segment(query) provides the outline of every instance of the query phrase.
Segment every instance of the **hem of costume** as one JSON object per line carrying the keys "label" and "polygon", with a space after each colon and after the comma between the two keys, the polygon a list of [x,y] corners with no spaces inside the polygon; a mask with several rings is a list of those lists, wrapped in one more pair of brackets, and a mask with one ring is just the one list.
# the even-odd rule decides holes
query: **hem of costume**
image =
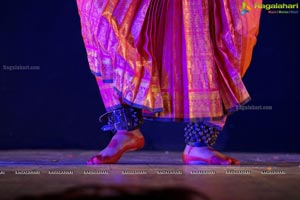
{"label": "hem of costume", "polygon": [[247,98],[240,103],[239,104],[239,105],[234,106],[226,110],[227,114],[226,112],[226,115],[230,115],[238,111],[240,107],[245,105],[246,104],[250,101],[251,101],[251,97],[249,97]]}
{"label": "hem of costume", "polygon": [[223,126],[219,126],[215,124],[212,123],[215,121],[222,120],[229,115],[230,115],[238,111],[240,106],[242,106],[248,103],[251,99],[251,97],[249,97],[237,105],[229,109],[227,109],[224,115],[216,117],[210,117],[192,118],[173,118],[158,117],[152,116],[150,115],[155,113],[153,113],[147,114],[149,113],[143,113],[143,116],[144,120],[152,121],[167,122],[182,122],[186,123],[193,122],[201,122],[205,124],[206,125],[214,127],[219,131],[221,131],[223,130]]}
{"label": "hem of costume", "polygon": [[215,117],[206,117],[186,118],[178,118],[174,117],[170,118],[166,117],[162,117],[152,116],[156,113],[158,113],[163,112],[163,108],[152,109],[148,107],[142,105],[136,104],[125,99],[121,92],[117,91],[117,89],[115,89],[118,93],[119,94],[123,104],[119,104],[115,106],[111,107],[108,107],[107,110],[108,112],[112,112],[113,110],[118,109],[124,107],[124,104],[135,108],[142,109],[143,111],[142,116],[143,114],[143,119],[148,121],[169,122],[182,122],[186,123],[195,122],[201,122],[205,124],[206,125],[215,127],[218,131],[222,131],[224,127],[222,127],[212,123],[215,121],[222,120],[227,116],[232,114],[238,111],[240,107],[248,103],[251,99],[251,97],[249,97],[237,105],[231,108],[226,110],[223,115]]}
{"label": "hem of costume", "polygon": [[134,103],[126,99],[123,94],[119,90],[114,87],[114,89],[118,94],[120,98],[122,103],[116,105],[112,107],[108,107],[106,108],[108,112],[110,112],[116,109],[124,107],[123,106],[123,104],[125,104],[132,107],[144,110],[146,110],[151,113],[156,113],[163,112],[163,108],[153,108],[153,109],[149,107],[142,105]]}
{"label": "hem of costume", "polygon": [[149,121],[167,122],[182,122],[186,123],[195,122],[201,122],[206,125],[214,127],[219,131],[222,131],[223,129],[223,127],[216,125],[212,123],[215,120],[222,120],[225,116],[225,115],[218,117],[210,118],[212,117],[194,118],[168,118],[156,117],[148,116],[143,113],[143,119]]}

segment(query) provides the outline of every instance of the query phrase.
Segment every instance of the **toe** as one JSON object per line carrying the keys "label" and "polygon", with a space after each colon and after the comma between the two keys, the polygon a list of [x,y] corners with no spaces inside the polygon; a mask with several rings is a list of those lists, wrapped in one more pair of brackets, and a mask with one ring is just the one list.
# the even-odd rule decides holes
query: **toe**
{"label": "toe", "polygon": [[226,159],[222,158],[220,162],[221,165],[231,165],[232,164],[232,160],[230,159],[224,158]]}
{"label": "toe", "polygon": [[92,158],[87,161],[87,165],[93,165],[94,163],[93,162],[93,158]]}
{"label": "toe", "polygon": [[230,157],[230,159],[232,163],[230,164],[235,165],[240,165],[240,161],[234,158]]}
{"label": "toe", "polygon": [[97,155],[93,157],[92,160],[94,164],[101,164],[101,160],[103,160],[103,159],[102,155]]}
{"label": "toe", "polygon": [[101,155],[98,155],[91,157],[87,162],[88,165],[99,164],[100,162],[101,159],[102,161],[102,156]]}

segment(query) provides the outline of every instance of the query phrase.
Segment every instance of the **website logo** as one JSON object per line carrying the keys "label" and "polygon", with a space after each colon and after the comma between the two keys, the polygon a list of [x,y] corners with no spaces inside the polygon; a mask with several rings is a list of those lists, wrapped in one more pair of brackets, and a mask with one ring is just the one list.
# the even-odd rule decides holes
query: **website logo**
{"label": "website logo", "polygon": [[240,13],[242,14],[240,15],[244,15],[250,12],[252,9],[245,0],[243,3],[242,1],[242,6],[241,11]]}
{"label": "website logo", "polygon": [[252,11],[250,10],[257,9],[265,10],[269,13],[267,14],[298,14],[299,4],[297,3],[261,3],[255,2],[251,4],[249,4],[247,0],[246,0],[242,2],[240,14],[243,15],[244,15],[248,13]]}
{"label": "website logo", "polygon": [[276,3],[270,4],[254,3],[254,9],[261,9],[265,10],[270,14],[298,14],[298,11],[299,7],[298,3]]}

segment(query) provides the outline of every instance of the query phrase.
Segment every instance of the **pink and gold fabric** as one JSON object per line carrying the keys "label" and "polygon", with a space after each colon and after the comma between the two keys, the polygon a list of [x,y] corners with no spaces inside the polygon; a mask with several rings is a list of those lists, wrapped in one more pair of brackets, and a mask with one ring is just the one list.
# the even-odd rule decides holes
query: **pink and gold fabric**
{"label": "pink and gold fabric", "polygon": [[[77,0],[78,9],[81,21],[82,34],[86,49],[90,68],[95,75],[105,107],[109,111],[122,106],[124,104],[142,108],[145,117],[160,120],[183,121],[205,121],[222,128],[229,113],[235,110],[250,99],[249,95],[242,81],[243,76],[249,66],[258,31],[260,15],[260,9],[253,9],[242,16],[241,12],[243,1],[249,5],[254,4],[253,0],[245,1],[239,0],[105,0]],[[256,4],[262,0],[255,0]]]}

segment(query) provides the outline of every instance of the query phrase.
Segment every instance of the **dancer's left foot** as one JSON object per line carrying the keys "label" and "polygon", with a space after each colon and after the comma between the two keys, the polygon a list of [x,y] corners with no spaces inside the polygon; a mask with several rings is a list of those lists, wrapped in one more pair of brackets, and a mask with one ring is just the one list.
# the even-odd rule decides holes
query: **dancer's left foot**
{"label": "dancer's left foot", "polygon": [[238,165],[240,164],[239,160],[236,159],[222,154],[211,147],[195,147],[188,145],[186,145],[185,149],[182,155],[183,162],[186,164],[202,164],[221,165]]}

